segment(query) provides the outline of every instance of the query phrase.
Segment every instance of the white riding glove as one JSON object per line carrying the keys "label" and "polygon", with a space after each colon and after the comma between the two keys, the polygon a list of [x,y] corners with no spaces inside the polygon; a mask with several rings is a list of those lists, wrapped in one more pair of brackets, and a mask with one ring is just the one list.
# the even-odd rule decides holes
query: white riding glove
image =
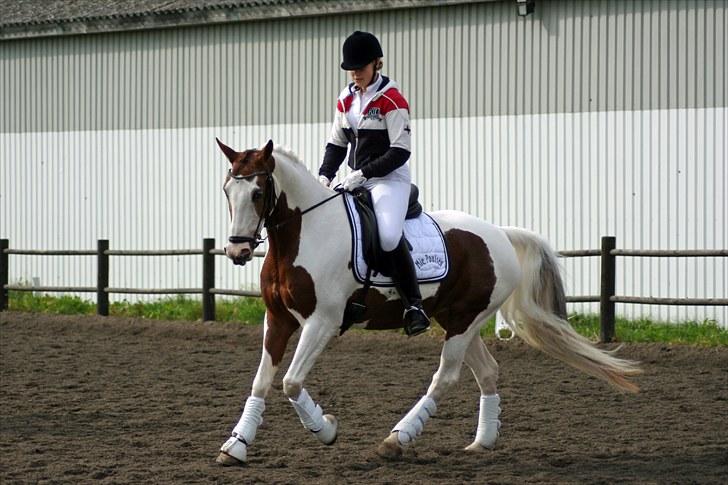
{"label": "white riding glove", "polygon": [[362,174],[362,170],[356,170],[347,176],[342,183],[344,190],[349,191],[357,188],[363,185],[367,180]]}
{"label": "white riding glove", "polygon": [[320,175],[318,179],[320,183],[326,187],[330,187],[331,181],[330,179],[323,175]]}

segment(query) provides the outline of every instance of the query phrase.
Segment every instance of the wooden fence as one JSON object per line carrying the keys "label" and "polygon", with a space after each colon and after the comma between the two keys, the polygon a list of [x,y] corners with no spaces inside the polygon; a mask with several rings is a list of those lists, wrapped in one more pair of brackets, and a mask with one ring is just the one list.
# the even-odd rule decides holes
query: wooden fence
{"label": "wooden fence", "polygon": [[[259,292],[215,288],[215,256],[225,255],[223,251],[215,248],[215,239],[205,238],[201,249],[171,250],[110,250],[108,240],[98,240],[96,250],[44,250],[10,249],[8,238],[0,240],[0,312],[8,309],[8,291],[71,292],[96,293],[97,314],[105,316],[109,314],[109,295],[113,293],[136,294],[202,294],[203,320],[215,320],[215,295],[247,296],[260,297]],[[602,342],[611,342],[615,336],[615,303],[636,303],[658,305],[728,306],[728,298],[664,298],[621,296],[615,295],[616,273],[616,257],[728,257],[728,249],[712,250],[630,250],[616,249],[616,237],[606,236],[602,238],[600,249],[561,251],[559,257],[601,257],[601,290],[599,295],[567,296],[567,302],[600,302],[600,337]],[[202,288],[121,288],[109,287],[109,256],[175,256],[190,255],[202,256]],[[97,277],[96,286],[80,287],[67,286],[33,287],[9,284],[9,258],[10,254],[21,255],[65,256],[97,256]],[[265,252],[254,252],[255,257],[263,257]]]}

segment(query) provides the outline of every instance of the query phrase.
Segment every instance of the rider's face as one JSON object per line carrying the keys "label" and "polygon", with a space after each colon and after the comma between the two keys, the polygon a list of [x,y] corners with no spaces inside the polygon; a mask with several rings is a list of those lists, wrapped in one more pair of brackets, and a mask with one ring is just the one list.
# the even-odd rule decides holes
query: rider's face
{"label": "rider's face", "polygon": [[363,90],[371,83],[375,75],[374,62],[372,62],[359,69],[355,70],[350,70],[349,73],[356,86]]}

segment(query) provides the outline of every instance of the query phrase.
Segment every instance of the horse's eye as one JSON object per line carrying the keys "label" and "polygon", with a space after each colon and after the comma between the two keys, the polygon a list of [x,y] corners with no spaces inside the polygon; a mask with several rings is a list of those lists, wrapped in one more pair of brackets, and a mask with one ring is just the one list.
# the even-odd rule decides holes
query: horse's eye
{"label": "horse's eye", "polygon": [[258,190],[257,190],[253,193],[252,198],[252,200],[255,202],[260,200],[263,196],[263,195],[262,191]]}

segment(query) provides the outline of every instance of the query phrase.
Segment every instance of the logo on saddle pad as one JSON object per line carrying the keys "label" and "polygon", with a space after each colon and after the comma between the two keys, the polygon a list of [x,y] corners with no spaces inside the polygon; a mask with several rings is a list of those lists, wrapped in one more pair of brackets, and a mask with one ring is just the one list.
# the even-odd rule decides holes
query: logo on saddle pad
{"label": "logo on saddle pad", "polygon": [[418,269],[422,269],[426,265],[431,264],[435,264],[439,268],[444,267],[445,263],[444,259],[438,255],[427,254],[416,258],[413,262]]}
{"label": "logo on saddle pad", "polygon": [[380,108],[376,107],[371,107],[363,117],[363,119],[367,120],[371,120],[380,121],[382,120],[380,113]]}

